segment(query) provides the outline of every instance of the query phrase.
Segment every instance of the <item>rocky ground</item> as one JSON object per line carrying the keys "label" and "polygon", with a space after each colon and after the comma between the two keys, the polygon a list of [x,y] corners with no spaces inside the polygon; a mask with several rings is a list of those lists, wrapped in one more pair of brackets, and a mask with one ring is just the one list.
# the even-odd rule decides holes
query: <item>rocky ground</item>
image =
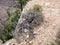
{"label": "rocky ground", "polygon": [[[42,6],[43,11],[42,12],[44,16],[44,21],[43,24],[37,27],[34,30],[37,35],[35,37],[32,41],[30,41],[30,44],[27,43],[27,44],[25,44],[25,45],[58,45],[58,42],[60,42],[60,38],[59,37],[60,36],[60,6],[59,5],[60,5],[60,0],[32,0],[32,1],[30,1],[26,4],[25,8],[23,9],[23,11],[22,11],[22,15],[23,13],[27,13],[27,11],[26,10],[28,10],[33,7],[35,4],[39,4],[40,6]],[[12,39],[5,43],[4,45],[13,45],[16,44],[16,45],[22,45],[23,42],[21,44],[17,44],[16,40],[15,39],[12,40]],[[22,17],[21,16],[18,23],[20,23],[22,21],[23,22],[24,20],[21,20]],[[18,27],[18,24],[17,27]],[[13,44],[13,43],[15,43]],[[17,37],[18,38],[18,37]],[[24,44],[23,44],[24,45]]]}
{"label": "rocky ground", "polygon": [[[33,44],[30,45],[59,45],[57,44],[58,40],[57,39],[59,39],[60,40],[60,38],[59,38],[56,36],[60,33],[57,32],[60,32],[59,28],[60,30],[60,5],[59,7],[60,3],[60,0],[31,0],[33,1],[29,1],[26,5],[22,12],[22,14],[25,13],[27,13],[26,9],[27,10],[28,10],[34,6],[36,4],[40,5],[42,7],[43,11],[42,12],[44,17],[44,21],[43,24],[33,30],[39,35],[36,35],[35,39],[33,40]],[[20,19],[18,23],[20,23],[21,20],[22,22],[25,21]],[[21,18],[21,17],[20,16],[20,18]],[[59,36],[60,36],[60,35],[59,34]],[[56,37],[57,37],[57,38],[56,38]]]}

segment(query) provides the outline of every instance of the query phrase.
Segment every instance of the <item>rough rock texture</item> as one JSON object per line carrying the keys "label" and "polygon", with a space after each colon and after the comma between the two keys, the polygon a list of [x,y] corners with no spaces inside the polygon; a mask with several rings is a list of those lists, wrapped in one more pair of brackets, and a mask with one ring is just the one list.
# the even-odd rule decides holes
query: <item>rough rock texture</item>
{"label": "rough rock texture", "polygon": [[[33,28],[34,32],[38,35],[35,35],[35,38],[30,42],[30,45],[59,45],[56,43],[58,42],[57,38],[58,40],[57,34],[58,36],[58,33],[60,30],[59,31],[60,25],[60,5],[59,7],[60,3],[60,0],[31,0],[33,1],[29,1],[26,5],[22,12],[22,14],[26,15],[24,14],[27,13],[27,9],[28,10],[34,6],[36,4],[40,4],[38,5],[42,6],[43,11],[42,12],[44,16],[44,20],[43,24],[39,26],[34,29]],[[18,23],[20,23],[24,21],[25,20],[21,18],[23,17],[21,16]],[[21,27],[18,28],[15,29],[17,30]],[[25,44],[28,45],[29,45],[29,44]],[[18,25],[16,26],[18,27]],[[17,38],[18,38],[18,37],[17,36]],[[31,44],[31,43],[32,43],[33,44]]]}
{"label": "rough rock texture", "polygon": [[[60,0],[32,0],[32,1],[30,1],[26,4],[25,8],[23,9],[22,14],[24,14],[25,15],[25,13],[27,13],[27,10],[28,10],[33,7],[35,4],[39,4],[40,6],[42,6],[43,11],[42,12],[44,16],[43,20],[44,19],[44,22],[42,23],[42,25],[40,25],[38,27],[36,27],[33,29],[36,35],[35,35],[35,38],[25,44],[25,42],[23,42],[20,44],[19,45],[22,45],[23,44],[23,45],[58,45],[58,42],[60,41],[60,6],[59,5],[60,5]],[[22,16],[20,17],[20,19],[19,19],[18,24],[24,21],[24,19],[22,18]],[[21,30],[20,28],[19,25],[17,25],[16,29],[18,31],[19,29]],[[20,43],[21,37],[20,37],[20,40],[18,40]],[[6,45],[10,45],[8,44],[8,41]],[[18,26],[19,28],[17,28]],[[19,38],[19,37],[16,37]],[[19,35],[20,35],[20,34]],[[27,36],[28,37],[28,36]],[[23,39],[24,40],[24,39]],[[18,44],[17,45],[18,45]]]}
{"label": "rough rock texture", "polygon": [[7,43],[1,44],[4,45],[18,45],[18,44],[15,39],[11,39],[6,42]]}

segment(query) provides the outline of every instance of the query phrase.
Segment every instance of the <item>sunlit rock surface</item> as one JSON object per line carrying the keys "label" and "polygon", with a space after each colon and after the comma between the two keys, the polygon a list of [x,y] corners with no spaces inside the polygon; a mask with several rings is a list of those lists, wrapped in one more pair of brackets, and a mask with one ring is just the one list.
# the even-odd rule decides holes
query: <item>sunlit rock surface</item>
{"label": "sunlit rock surface", "polygon": [[[29,1],[26,5],[22,12],[22,14],[24,14],[28,12],[25,10],[28,10],[34,6],[36,4],[40,4],[38,5],[42,6],[43,11],[42,12],[44,16],[44,21],[42,25],[40,25],[32,30],[34,30],[34,33],[36,33],[35,38],[32,40],[26,43],[27,42],[22,41],[22,43],[16,45],[60,45],[59,43],[60,41],[60,36],[59,38],[60,34],[60,0],[31,0],[33,1]],[[23,20],[21,16],[18,22],[19,23],[23,22],[24,20],[24,18]],[[7,40],[6,45],[9,45]],[[20,37],[15,37],[18,39]],[[16,26],[20,28],[18,25]],[[16,30],[18,30],[17,27]],[[19,40],[18,40],[19,42],[21,41]],[[13,43],[15,42],[14,40]],[[22,36],[22,35],[21,34],[21,36]],[[27,37],[28,37],[28,36],[27,35]],[[11,42],[12,44],[12,41]],[[17,43],[18,43],[18,42],[17,41]]]}
{"label": "sunlit rock surface", "polygon": [[4,45],[18,45],[18,44],[15,39],[11,39],[6,42],[7,43],[1,44]]}
{"label": "sunlit rock surface", "polygon": [[[29,45],[30,44],[30,45],[59,45],[57,43],[59,39],[59,38],[57,37],[58,33],[60,30],[59,29],[60,29],[60,6],[59,6],[60,5],[60,0],[33,0],[28,2],[29,2],[26,4],[25,8],[23,9],[22,14],[24,14],[25,15],[25,13],[27,13],[27,10],[29,10],[30,8],[33,8],[33,7],[35,4],[39,4],[42,7],[42,9],[43,10],[42,12],[44,17],[44,21],[43,24],[33,29],[36,34],[35,37],[32,41],[31,43],[27,42],[28,44],[25,45]],[[18,23],[20,23],[23,22],[24,19],[22,19],[22,16],[20,18]],[[20,27],[15,29],[18,30]],[[18,27],[18,25],[17,26]],[[58,40],[57,39],[58,38]],[[17,37],[18,38],[18,37]],[[19,40],[18,40],[19,41]],[[32,44],[31,44],[32,43]]]}

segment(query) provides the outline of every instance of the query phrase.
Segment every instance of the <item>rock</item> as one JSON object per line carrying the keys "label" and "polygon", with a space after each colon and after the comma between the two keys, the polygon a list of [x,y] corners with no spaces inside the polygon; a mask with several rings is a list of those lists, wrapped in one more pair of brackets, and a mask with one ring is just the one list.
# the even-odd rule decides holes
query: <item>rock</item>
{"label": "rock", "polygon": [[[59,34],[57,33],[60,32],[59,30],[60,28],[60,5],[59,7],[60,3],[60,0],[31,0],[33,1],[29,1],[26,5],[22,12],[23,15],[24,13],[24,16],[27,12],[27,10],[32,9],[35,4],[37,4],[41,6],[42,8],[42,13],[44,17],[43,16],[44,22],[43,21],[42,25],[38,25],[38,27],[36,27],[33,29],[31,30],[34,30],[36,33],[35,37],[32,41],[32,44],[30,45],[53,45],[51,44],[57,45],[57,41],[56,41],[58,37],[55,37]],[[22,16],[21,16],[18,22],[18,24],[21,23],[27,19],[22,18]],[[19,32],[19,28],[21,31],[21,27],[19,27],[19,25],[17,25],[16,30],[17,31]],[[29,43],[28,41],[26,45],[29,45]],[[18,40],[19,41],[23,42],[24,41]],[[21,39],[23,37],[19,37]],[[18,34],[20,35],[22,33]],[[18,36],[16,37],[18,38]],[[18,28],[17,29],[17,27],[18,27]],[[23,27],[23,29],[24,29],[24,28]],[[17,36],[17,33],[16,34]],[[22,36],[23,35],[21,35],[21,36]],[[25,44],[24,43],[24,45],[25,45]]]}
{"label": "rock", "polygon": [[[60,5],[60,0],[31,0],[31,1],[29,1],[24,8],[21,14],[21,16],[20,19],[19,19],[18,24],[17,23],[16,30],[15,30],[16,32],[15,32],[15,36],[14,37],[15,37],[15,39],[12,39],[3,44],[3,45],[13,45],[16,44],[16,45],[60,45],[59,42],[60,42],[60,37],[59,37],[60,36],[60,6],[59,5]],[[29,26],[31,21],[30,18],[29,19],[30,21],[27,21],[28,23],[26,23],[24,24],[24,22],[26,22],[26,19],[25,18],[23,18],[22,14],[25,15],[27,13],[28,14],[27,10],[32,9],[34,5],[37,4],[40,5],[42,7],[42,13],[44,17],[43,17],[44,21],[41,23],[41,25],[37,25],[37,27],[35,27],[33,26],[33,28],[29,28],[30,26]],[[36,33],[35,35],[33,35],[35,31]],[[35,37],[31,39],[31,37]],[[18,41],[20,44],[18,44]],[[21,26],[23,24],[23,26]],[[29,37],[29,35],[31,36]],[[31,40],[29,40],[30,38]],[[28,17],[29,17],[29,14]],[[27,25],[24,25],[27,24]],[[25,26],[27,26],[25,27]],[[31,32],[32,31],[32,33]],[[25,39],[27,39],[25,40]],[[26,41],[26,40],[28,40]],[[32,19],[32,18],[31,18]],[[35,22],[35,21],[34,21]],[[34,23],[33,23],[34,24]],[[24,27],[23,26],[24,26]],[[30,29],[30,30],[29,30]],[[31,34],[31,35],[30,34]],[[16,39],[16,40],[15,40]]]}
{"label": "rock", "polygon": [[2,45],[18,45],[18,44],[15,39],[11,39],[9,40]]}

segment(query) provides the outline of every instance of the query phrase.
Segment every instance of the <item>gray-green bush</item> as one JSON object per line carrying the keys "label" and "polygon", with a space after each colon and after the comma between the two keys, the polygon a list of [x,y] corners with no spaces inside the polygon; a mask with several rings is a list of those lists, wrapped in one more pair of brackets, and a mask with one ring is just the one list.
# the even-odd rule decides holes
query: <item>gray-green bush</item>
{"label": "gray-green bush", "polygon": [[[23,6],[27,3],[28,0],[16,0],[18,1],[16,6],[15,9],[17,9],[13,12],[10,12],[10,8],[11,8],[10,6],[7,10],[7,19],[5,23],[5,26],[2,32],[2,35],[0,36],[0,40],[4,41],[3,42],[3,43],[12,38],[13,38],[13,33],[17,24],[18,20],[20,16],[21,11],[23,10]],[[14,7],[13,5],[12,7]]]}
{"label": "gray-green bush", "polygon": [[[34,6],[33,9],[27,10],[27,12],[21,14],[21,18],[25,20],[22,20],[20,19],[21,22],[18,23],[15,31],[15,35],[14,36],[18,43],[21,43],[22,41],[25,42],[23,41],[28,42],[35,38],[34,28],[39,26],[42,25],[44,16],[43,16],[42,12],[41,8],[42,9],[40,5],[39,6],[38,4]],[[27,38],[27,36],[28,36],[28,37]],[[24,45],[24,44],[23,43],[23,45]]]}
{"label": "gray-green bush", "polygon": [[15,29],[17,23],[20,16],[20,11],[21,10],[17,9],[13,12],[10,12],[9,8],[7,11],[7,17],[8,15],[6,22],[5,21],[5,26],[2,32],[2,36],[1,34],[0,39],[4,42],[12,38],[13,38],[13,32]]}

